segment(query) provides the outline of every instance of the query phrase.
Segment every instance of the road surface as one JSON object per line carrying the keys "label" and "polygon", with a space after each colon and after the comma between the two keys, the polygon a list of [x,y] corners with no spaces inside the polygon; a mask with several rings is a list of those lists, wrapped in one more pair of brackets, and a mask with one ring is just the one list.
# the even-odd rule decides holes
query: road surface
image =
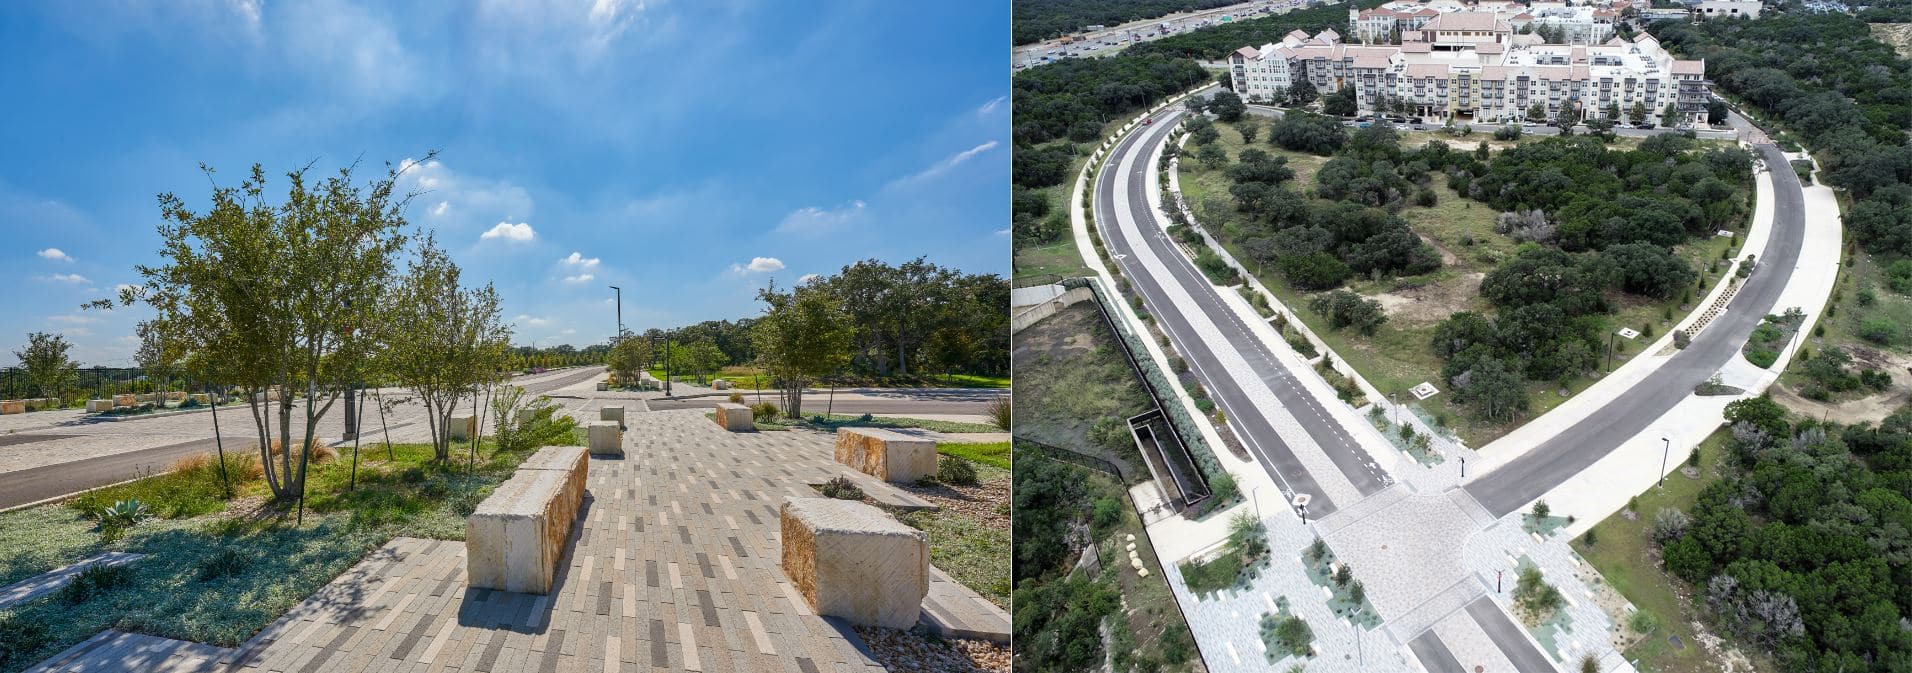
{"label": "road surface", "polygon": [[1775,205],[1773,231],[1765,247],[1756,257],[1756,268],[1719,317],[1659,369],[1608,404],[1501,467],[1477,477],[1464,488],[1496,517],[1511,513],[1590,466],[1655,422],[1735,357],[1764,316],[1784,309],[1774,306],[1789,280],[1804,239],[1803,188],[1783,155],[1772,144],[1754,147],[1768,167],[1773,181]]}
{"label": "road surface", "polygon": [[[95,432],[88,436],[101,443],[114,441],[114,437],[140,433],[162,423],[171,428],[186,423],[187,433],[201,436],[155,447],[0,473],[0,511],[149,475],[166,472],[178,459],[215,450],[211,413],[196,413],[182,416],[115,421],[82,420],[69,426],[85,430],[31,431],[9,435],[8,451],[31,451],[35,442],[73,438],[76,432]],[[252,433],[254,426],[245,408],[221,408],[220,433],[228,452],[252,451],[257,439]],[[520,384],[531,394],[541,394],[600,376],[601,366],[534,376]],[[390,431],[423,423],[423,408],[413,404],[387,416]],[[335,437],[342,434],[343,407],[335,407],[322,422],[320,435]],[[378,415],[368,402],[367,417],[361,424],[365,441],[376,441],[381,431]]]}
{"label": "road surface", "polygon": [[[1300,422],[1307,434],[1362,497],[1387,487],[1386,472],[1370,460],[1343,426],[1333,421],[1320,401],[1306,391],[1237,313],[1225,305],[1218,291],[1164,232],[1144,191],[1157,174],[1149,156],[1164,142],[1184,111],[1178,108],[1164,111],[1152,124],[1122,139],[1099,174],[1095,198],[1096,224],[1119,267],[1222,410],[1230,427],[1277,484],[1285,485],[1290,495],[1310,494],[1309,516],[1325,516],[1342,506],[1304,466],[1304,460],[1276,430],[1282,408]],[[1162,268],[1150,268],[1144,261],[1143,250],[1162,262]],[[1257,404],[1267,391],[1272,392],[1279,405]],[[1247,368],[1232,366],[1246,360]],[[1210,325],[1221,338],[1209,333]]]}

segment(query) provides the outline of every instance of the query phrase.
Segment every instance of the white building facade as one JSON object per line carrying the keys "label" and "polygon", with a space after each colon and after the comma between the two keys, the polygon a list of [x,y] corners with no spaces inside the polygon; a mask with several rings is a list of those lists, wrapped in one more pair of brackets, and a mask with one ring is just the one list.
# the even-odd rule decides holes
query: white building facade
{"label": "white building facade", "polygon": [[[1435,39],[1392,45],[1343,44],[1333,31],[1310,37],[1296,30],[1277,43],[1239,49],[1228,57],[1234,89],[1249,102],[1278,103],[1303,80],[1323,96],[1352,86],[1361,113],[1396,112],[1422,117],[1491,123],[1509,123],[1530,118],[1537,107],[1551,121],[1564,113],[1591,120],[1617,113],[1619,122],[1629,121],[1638,106],[1647,120],[1660,125],[1689,122],[1702,115],[1711,93],[1702,61],[1674,59],[1652,36],[1641,34],[1631,41],[1612,38],[1599,45],[1548,44],[1535,35],[1511,33],[1503,21],[1470,20],[1447,25]],[[1674,105],[1674,119],[1663,118],[1668,103]],[[1480,40],[1482,30],[1495,34],[1491,41]]]}

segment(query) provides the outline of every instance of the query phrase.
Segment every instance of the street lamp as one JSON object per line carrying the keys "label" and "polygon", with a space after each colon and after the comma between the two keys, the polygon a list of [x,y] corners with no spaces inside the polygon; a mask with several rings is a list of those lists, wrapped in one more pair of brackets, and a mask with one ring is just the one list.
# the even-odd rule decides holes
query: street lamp
{"label": "street lamp", "polygon": [[1662,437],[1663,443],[1663,454],[1662,463],[1660,471],[1659,486],[1664,487],[1666,469],[1665,469],[1670,451],[1670,439],[1666,437]]}
{"label": "street lamp", "polygon": [[608,286],[616,292],[616,312],[617,330],[613,345],[620,343],[624,331],[622,327],[621,316],[621,288],[614,285]]}

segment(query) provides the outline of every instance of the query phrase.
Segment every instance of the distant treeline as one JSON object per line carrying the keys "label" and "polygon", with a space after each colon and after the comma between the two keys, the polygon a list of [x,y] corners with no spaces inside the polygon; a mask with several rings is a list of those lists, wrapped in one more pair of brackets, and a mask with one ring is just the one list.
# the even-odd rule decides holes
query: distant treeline
{"label": "distant treeline", "polygon": [[1090,25],[1114,26],[1141,19],[1149,19],[1172,14],[1226,6],[1238,0],[1017,0],[1013,4],[1013,40],[1016,45],[1028,44],[1079,31]]}
{"label": "distant treeline", "polygon": [[1312,35],[1322,30],[1332,28],[1338,33],[1347,33],[1349,9],[1371,8],[1380,4],[1380,0],[1360,0],[1353,2],[1298,9],[1285,13],[1216,25],[1136,45],[1125,51],[1132,55],[1155,54],[1206,60],[1218,60],[1244,46],[1259,46],[1280,40],[1293,30],[1301,30]]}
{"label": "distant treeline", "polygon": [[1786,129],[1797,135],[1820,161],[1826,183],[1849,190],[1853,200],[1844,221],[1868,251],[1912,255],[1912,147],[1907,146],[1906,128],[1912,127],[1912,64],[1871,36],[1865,21],[1847,15],[1779,13],[1756,21],[1660,22],[1651,29],[1666,45],[1688,56],[1706,59],[1708,77],[1752,107],[1783,123]]}

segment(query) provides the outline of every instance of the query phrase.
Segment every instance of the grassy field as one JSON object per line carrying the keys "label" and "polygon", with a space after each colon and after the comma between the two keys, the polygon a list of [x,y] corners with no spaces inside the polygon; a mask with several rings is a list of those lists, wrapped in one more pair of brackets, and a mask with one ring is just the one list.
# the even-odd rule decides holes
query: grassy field
{"label": "grassy field", "polygon": [[[237,498],[225,501],[216,460],[190,459],[175,472],[98,491],[72,503],[47,505],[0,515],[0,584],[10,583],[106,550],[145,553],[151,556],[131,566],[130,582],[80,603],[46,597],[4,611],[15,623],[43,626],[38,634],[13,633],[20,655],[0,663],[0,671],[16,671],[108,627],[226,646],[236,645],[396,535],[456,540],[464,538],[466,516],[528,453],[497,451],[487,442],[479,447],[474,468],[468,472],[462,446],[450,465],[433,465],[430,445],[396,445],[391,450],[364,448],[354,474],[350,453],[312,465],[302,526],[293,506],[268,503],[256,460],[229,452],[227,465]],[[147,502],[160,517],[135,526],[119,541],[104,542],[90,513],[97,504],[131,498]],[[241,559],[235,574],[214,573],[215,559],[231,553]]]}
{"label": "grassy field", "polygon": [[[1721,428],[1700,445],[1699,478],[1691,478],[1677,470],[1666,478],[1665,487],[1652,487],[1637,497],[1637,517],[1630,521],[1623,512],[1615,514],[1592,528],[1597,543],[1588,545],[1584,535],[1571,543],[1576,551],[1598,570],[1602,578],[1636,607],[1653,615],[1660,626],[1648,635],[1627,631],[1636,640],[1624,650],[1628,659],[1637,662],[1642,673],[1709,673],[1720,670],[1704,649],[1695,644],[1691,623],[1699,618],[1688,597],[1694,595],[1694,588],[1662,571],[1650,534],[1656,512],[1665,508],[1690,509],[1703,489],[1720,477],[1719,467],[1730,433]],[[1677,649],[1668,639],[1676,635],[1685,646]],[[1759,664],[1760,671],[1771,669]]]}
{"label": "grassy field", "polygon": [[937,449],[940,454],[960,457],[970,461],[1006,470],[1011,468],[1011,442],[996,442],[994,443],[939,443]]}
{"label": "grassy field", "polygon": [[[1495,209],[1462,197],[1437,179],[1431,183],[1438,199],[1433,207],[1404,207],[1399,215],[1443,257],[1443,267],[1421,276],[1349,280],[1348,289],[1381,302],[1389,315],[1388,322],[1372,336],[1330,330],[1325,317],[1307,308],[1308,294],[1292,289],[1274,270],[1249,269],[1330,348],[1380,391],[1408,400],[1407,389],[1426,381],[1442,387],[1441,363],[1428,346],[1435,327],[1447,316],[1460,311],[1493,312],[1492,306],[1478,295],[1479,280],[1519,247],[1513,239],[1495,232]],[[1554,382],[1530,383],[1528,415],[1510,422],[1494,423],[1473,418],[1467,409],[1449,403],[1451,396],[1443,395],[1416,404],[1431,417],[1443,420],[1466,445],[1480,447],[1556,406],[1598,381],[1596,377],[1581,377],[1562,387]],[[1186,202],[1237,260],[1247,259],[1238,244],[1241,232],[1225,172],[1184,156],[1178,175]],[[1611,329],[1651,327],[1651,335],[1662,335],[1697,305],[1702,292],[1696,288],[1691,305],[1682,308],[1678,299],[1653,301],[1611,292],[1618,311],[1607,317]],[[1267,143],[1266,122],[1257,122],[1263,131],[1252,146],[1286,158],[1298,176],[1289,186],[1303,191],[1312,187],[1313,175],[1328,158],[1280,149]],[[1702,272],[1736,241],[1718,237],[1694,240],[1675,250]],[[1219,142],[1232,159],[1248,146],[1234,125],[1223,123]],[[1616,341],[1615,365],[1640,351],[1652,338]],[[1412,148],[1446,136],[1435,132],[1406,132],[1402,146]],[[1509,146],[1479,132],[1464,140],[1469,147],[1486,138],[1492,146]],[[1637,145],[1638,139],[1620,139],[1611,146]],[[1541,137],[1523,136],[1524,143]]]}
{"label": "grassy field", "polygon": [[1147,471],[1122,420],[1150,409],[1149,399],[1121,354],[1093,304],[1084,302],[1068,308],[1016,334],[1012,354],[1017,365],[1017,389],[1013,400],[1016,436],[1104,458],[1122,466],[1125,474],[1146,476]]}

